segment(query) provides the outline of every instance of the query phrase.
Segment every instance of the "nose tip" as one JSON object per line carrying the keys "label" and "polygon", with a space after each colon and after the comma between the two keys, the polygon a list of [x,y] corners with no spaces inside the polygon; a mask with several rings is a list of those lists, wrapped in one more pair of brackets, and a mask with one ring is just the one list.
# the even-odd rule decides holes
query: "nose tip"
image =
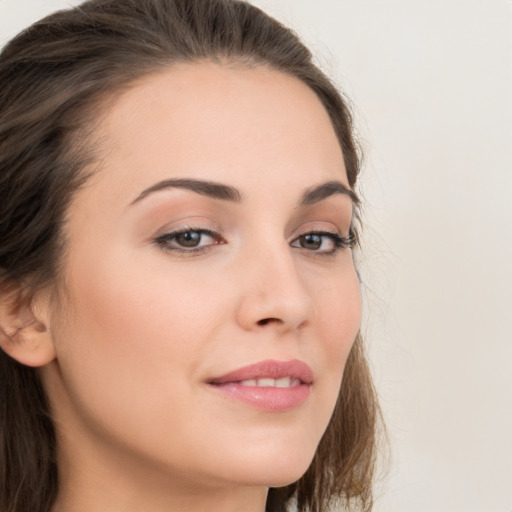
{"label": "nose tip", "polygon": [[265,296],[255,297],[254,300],[245,299],[239,310],[238,319],[240,325],[247,330],[260,330],[264,328],[273,328],[279,331],[299,330],[307,326],[310,319],[309,308],[303,307],[273,299],[269,294]]}

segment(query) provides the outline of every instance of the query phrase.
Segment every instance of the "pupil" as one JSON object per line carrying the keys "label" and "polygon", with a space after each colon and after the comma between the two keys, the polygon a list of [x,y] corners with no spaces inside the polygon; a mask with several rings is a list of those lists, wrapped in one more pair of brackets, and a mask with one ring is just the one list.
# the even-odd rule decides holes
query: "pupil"
{"label": "pupil", "polygon": [[198,232],[191,231],[182,233],[177,236],[177,242],[181,245],[187,247],[195,247],[199,244],[201,236]]}
{"label": "pupil", "polygon": [[322,237],[320,235],[314,234],[309,234],[303,236],[301,241],[304,248],[311,249],[319,249],[321,246],[322,241]]}

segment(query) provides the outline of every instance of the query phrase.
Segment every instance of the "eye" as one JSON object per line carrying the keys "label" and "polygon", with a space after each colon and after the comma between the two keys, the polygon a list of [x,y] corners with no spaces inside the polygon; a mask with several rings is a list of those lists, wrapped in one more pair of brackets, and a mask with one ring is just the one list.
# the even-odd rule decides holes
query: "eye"
{"label": "eye", "polygon": [[324,232],[316,231],[303,234],[293,240],[290,246],[325,254],[333,254],[340,249],[353,247],[355,241],[353,236],[343,237],[336,233],[332,232]]}
{"label": "eye", "polygon": [[205,237],[205,234],[198,231],[188,231],[174,235],[174,239],[177,245],[188,248],[195,247],[199,246]]}
{"label": "eye", "polygon": [[199,228],[180,228],[180,229],[161,235],[155,239],[155,243],[163,249],[167,251],[181,253],[189,253],[193,254],[199,252],[203,252],[214,246],[225,242],[219,234],[207,229]]}

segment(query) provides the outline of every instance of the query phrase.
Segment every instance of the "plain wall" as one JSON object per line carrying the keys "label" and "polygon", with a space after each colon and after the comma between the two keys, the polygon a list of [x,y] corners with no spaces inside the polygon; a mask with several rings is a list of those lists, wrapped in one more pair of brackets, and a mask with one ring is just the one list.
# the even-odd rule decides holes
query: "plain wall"
{"label": "plain wall", "polygon": [[[355,104],[356,121],[365,146],[367,160],[361,185],[366,202],[365,255],[362,264],[365,293],[365,327],[376,380],[390,435],[391,457],[388,477],[378,487],[375,512],[512,512],[512,132],[512,1],[504,0],[257,0],[253,2],[297,29],[319,58],[321,65],[348,94]],[[54,0],[0,0],[0,44],[46,13],[78,2]]]}

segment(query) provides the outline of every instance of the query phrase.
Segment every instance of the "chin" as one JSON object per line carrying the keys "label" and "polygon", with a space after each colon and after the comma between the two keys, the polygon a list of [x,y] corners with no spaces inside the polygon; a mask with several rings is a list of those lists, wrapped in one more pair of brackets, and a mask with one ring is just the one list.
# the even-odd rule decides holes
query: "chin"
{"label": "chin", "polygon": [[[258,453],[246,456],[243,461],[238,460],[227,472],[226,477],[232,479],[233,475],[237,475],[237,480],[246,485],[259,485],[267,487],[281,487],[289,485],[300,479],[307,470],[315,454],[315,449],[308,448],[303,446],[286,445],[286,443],[278,450],[270,450],[260,449]],[[227,463],[225,468],[228,469]]]}
{"label": "chin", "polygon": [[264,484],[266,487],[273,488],[285,487],[299,480],[305,473],[309,466],[308,464],[303,470],[299,471],[295,468],[281,474],[277,475],[273,475],[273,478],[268,478],[266,483]]}

